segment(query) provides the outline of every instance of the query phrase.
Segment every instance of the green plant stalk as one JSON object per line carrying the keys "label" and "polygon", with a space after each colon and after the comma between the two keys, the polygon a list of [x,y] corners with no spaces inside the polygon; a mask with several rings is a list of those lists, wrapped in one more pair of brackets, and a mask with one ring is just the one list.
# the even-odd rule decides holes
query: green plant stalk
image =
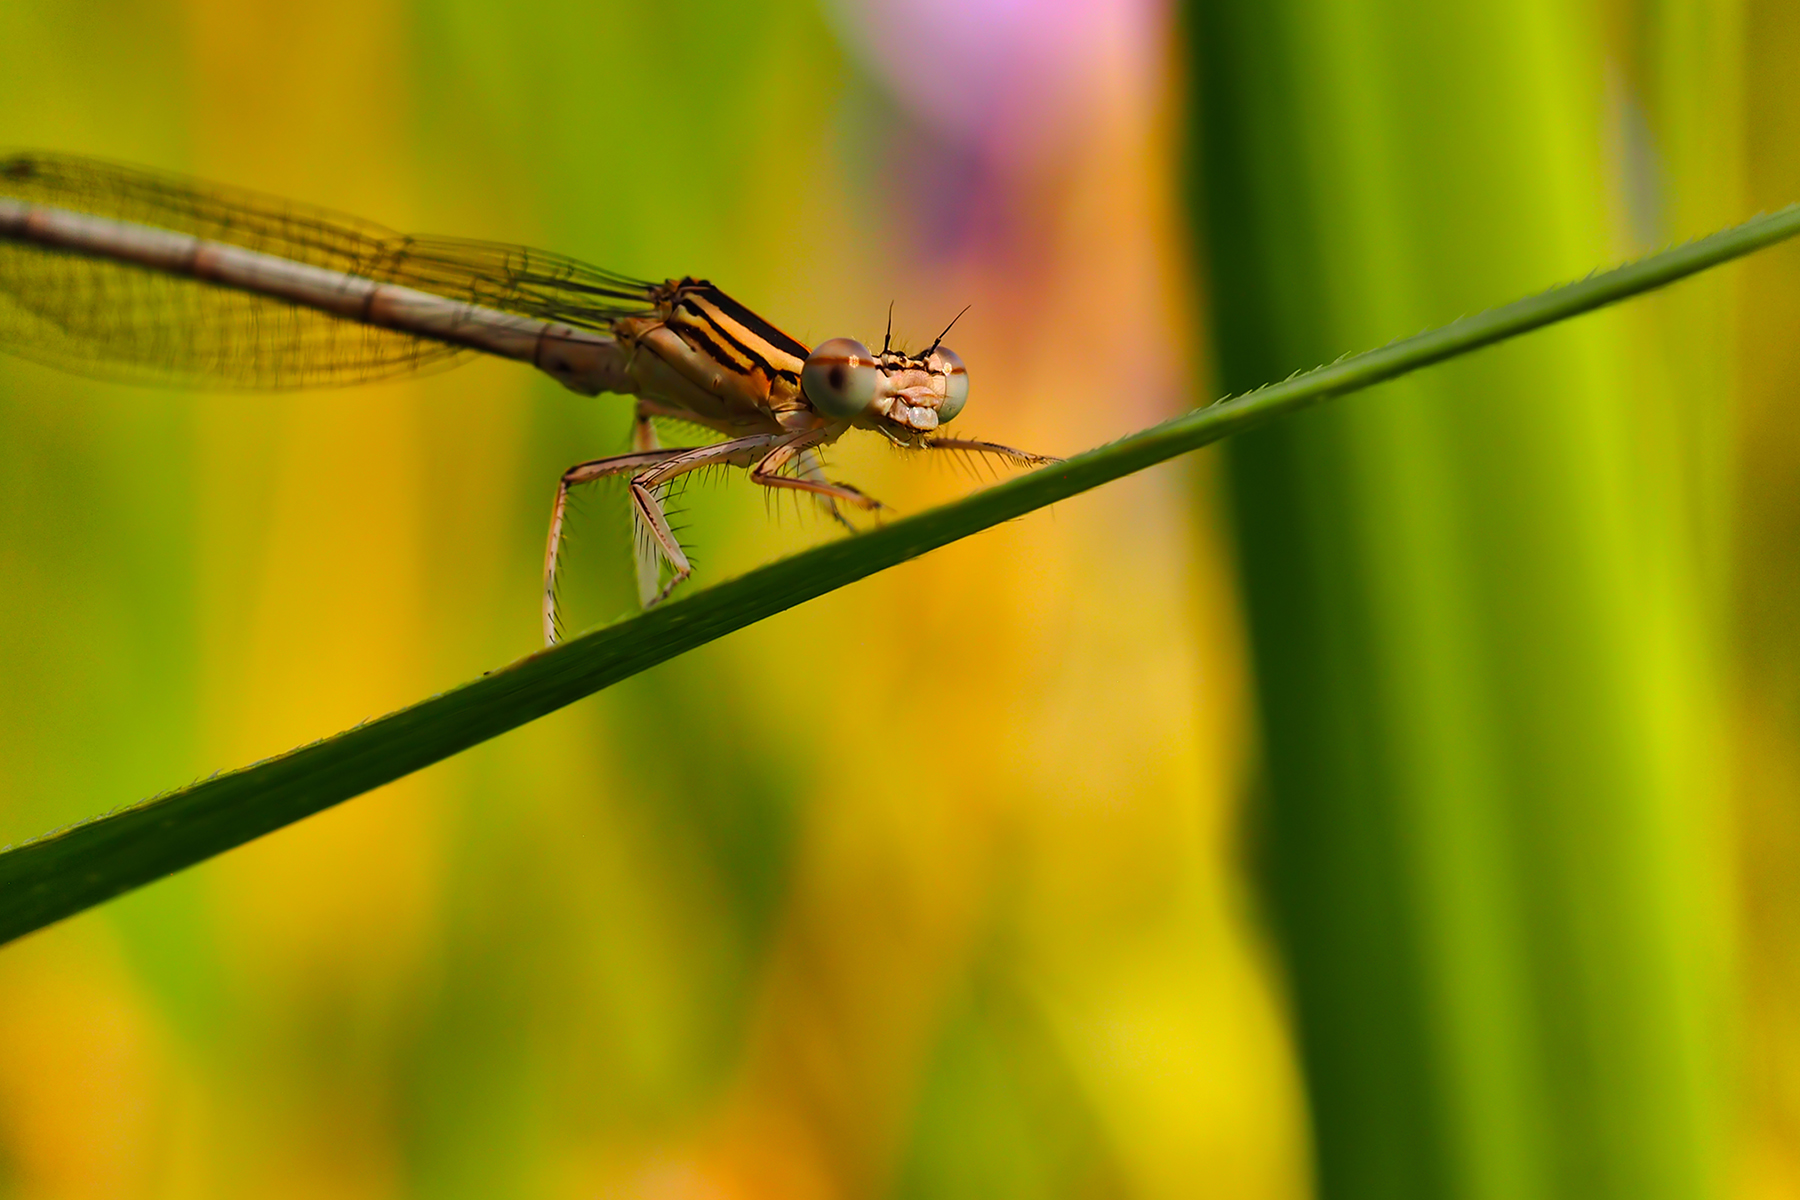
{"label": "green plant stalk", "polygon": [[1800,233],[1800,204],[1624,266],[1433,329],[1178,417],[1105,446],[863,535],[823,545],[537,653],[435,697],[296,750],[47,834],[0,852],[0,942],[11,940],[456,754],[737,629],[964,537],[1277,418],[1654,289]]}
{"label": "green plant stalk", "polygon": [[[1259,896],[1276,944],[1306,1088],[1317,1194],[1330,1200],[1548,1197],[1688,1200],[1717,1194],[1727,1176],[1724,1031],[1729,853],[1718,825],[1722,788],[1718,593],[1727,541],[1718,522],[1731,497],[1730,283],[1715,278],[1489,357],[1394,384],[1378,399],[1234,439],[1224,454],[1264,751],[1250,821]],[[1210,261],[1220,386],[1233,391],[1382,335],[1567,272],[1619,245],[1712,229],[1736,211],[1731,114],[1735,0],[1706,0],[1633,12],[1532,0],[1423,5],[1406,0],[1196,0],[1189,5],[1200,187],[1195,215]]]}

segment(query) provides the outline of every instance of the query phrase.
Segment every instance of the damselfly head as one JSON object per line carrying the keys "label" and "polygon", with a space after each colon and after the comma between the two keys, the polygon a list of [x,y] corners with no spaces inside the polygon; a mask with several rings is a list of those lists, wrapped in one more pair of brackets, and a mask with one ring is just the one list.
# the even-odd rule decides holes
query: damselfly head
{"label": "damselfly head", "polygon": [[943,380],[943,396],[938,406],[937,414],[939,424],[949,423],[962,411],[969,394],[969,376],[961,357],[947,347],[937,346],[927,357],[928,369]]}
{"label": "damselfly head", "polygon": [[883,375],[876,358],[864,344],[849,338],[832,338],[822,343],[809,354],[801,373],[802,390],[814,409],[822,415],[839,420],[854,420],[868,414],[874,403]]}
{"label": "damselfly head", "polygon": [[913,435],[928,433],[956,418],[964,406],[969,392],[968,372],[958,354],[935,343],[925,354],[914,355],[891,349],[873,355],[860,341],[834,337],[812,351],[801,373],[802,390],[815,411],[826,417],[876,427],[909,444]]}

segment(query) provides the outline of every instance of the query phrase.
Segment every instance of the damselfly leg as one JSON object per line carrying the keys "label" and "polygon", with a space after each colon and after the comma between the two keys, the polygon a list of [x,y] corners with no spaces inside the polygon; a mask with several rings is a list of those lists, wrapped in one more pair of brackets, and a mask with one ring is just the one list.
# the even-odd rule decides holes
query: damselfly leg
{"label": "damselfly leg", "polygon": [[880,510],[882,504],[850,485],[824,479],[822,473],[787,476],[778,473],[797,458],[803,464],[809,453],[816,462],[816,448],[832,436],[826,431],[814,431],[798,435],[773,449],[751,469],[751,479],[764,487],[801,490],[823,498],[833,503],[841,501],[869,511]]}
{"label": "damselfly leg", "polygon": [[[660,589],[660,566],[663,558],[653,547],[650,539],[638,533],[638,522],[634,514],[632,540],[634,571],[640,607],[648,607],[653,603]],[[637,403],[632,438],[633,450],[639,452],[651,452],[661,448],[659,437],[646,403],[640,398]]]}
{"label": "damselfly leg", "polygon": [[920,441],[920,447],[927,449],[985,454],[1005,459],[1008,463],[1018,466],[1036,466],[1062,461],[1054,457],[1035,454],[999,444],[980,440],[940,438],[933,437]]}
{"label": "damselfly leg", "polygon": [[[557,487],[546,550],[543,599],[544,633],[548,644],[558,640],[557,567],[570,489],[608,477],[627,473],[639,559],[638,578],[641,601],[648,607],[661,601],[691,574],[692,568],[661,507],[664,486],[686,473],[712,466],[749,467],[751,479],[765,487],[799,489],[835,503],[840,501],[873,511],[881,505],[852,487],[822,479],[788,477],[776,473],[802,455],[815,450],[824,437],[817,430],[792,433],[751,435],[697,448],[647,449],[580,464],[565,471]],[[654,430],[644,431],[650,422],[641,419],[634,429],[634,443],[654,441]],[[657,588],[663,563],[673,571],[670,579]]]}
{"label": "damselfly leg", "polygon": [[[822,483],[830,483],[824,473],[823,461],[817,447],[810,447],[800,452],[795,461],[795,471],[800,477]],[[839,508],[835,499],[829,495],[815,495],[815,499],[830,517],[850,532],[855,533],[858,529]]]}
{"label": "damselfly leg", "polygon": [[[689,452],[689,447],[644,450],[578,464],[564,472],[557,486],[547,538],[542,609],[544,632],[547,644],[554,644],[559,636],[556,594],[558,579],[558,563],[570,491],[575,487],[613,476],[643,471]],[[642,591],[642,567],[640,562],[639,580]],[[655,579],[653,559],[651,579]]]}

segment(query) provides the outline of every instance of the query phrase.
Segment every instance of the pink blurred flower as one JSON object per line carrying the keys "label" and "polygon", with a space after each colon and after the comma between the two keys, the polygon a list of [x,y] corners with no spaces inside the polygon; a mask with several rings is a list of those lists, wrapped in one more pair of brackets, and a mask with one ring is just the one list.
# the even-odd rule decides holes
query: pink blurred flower
{"label": "pink blurred flower", "polygon": [[1116,93],[1121,83],[1156,76],[1157,34],[1166,27],[1162,0],[837,0],[833,7],[850,46],[902,106],[946,135],[1001,159],[1034,159],[1077,134]]}

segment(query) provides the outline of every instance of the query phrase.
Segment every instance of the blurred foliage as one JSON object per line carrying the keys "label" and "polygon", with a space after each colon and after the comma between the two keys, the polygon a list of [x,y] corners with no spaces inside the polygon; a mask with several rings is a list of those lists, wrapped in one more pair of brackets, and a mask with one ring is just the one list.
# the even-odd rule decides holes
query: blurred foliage
{"label": "blurred foliage", "polygon": [[[1793,887],[1800,850],[1800,576],[1800,428],[1795,416],[1800,395],[1800,344],[1792,334],[1800,321],[1800,256],[1790,247],[1745,268],[1739,356],[1742,387],[1734,443],[1737,459],[1732,493],[1734,684],[1730,717],[1734,737],[1740,928],[1736,956],[1740,977],[1734,1039],[1745,1137],[1740,1178],[1742,1194],[1760,1198],[1800,1196],[1800,893]],[[1800,9],[1770,0],[1752,0],[1747,6],[1744,43],[1748,48],[1744,105],[1748,207],[1766,207],[1774,196],[1800,195],[1800,115],[1791,66],[1800,50]]]}
{"label": "blurred foliage", "polygon": [[[1284,945],[1311,1099],[1321,1193],[1330,1196],[1700,1196],[1721,1186],[1722,1001],[1725,988],[1719,627],[1728,399],[1725,284],[1715,281],[1586,320],[1233,443],[1227,452],[1263,717],[1266,771],[1258,825],[1262,871]],[[1201,2],[1194,6],[1204,204],[1223,382],[1238,388],[1626,253],[1686,237],[1738,208],[1739,11],[1727,0],[1619,11],[1607,5]]]}
{"label": "blurred foliage", "polygon": [[[1007,526],[715,644],[508,738],[13,946],[0,959],[0,1188],[18,1196],[867,1195],[906,1189],[1186,1196],[1199,1177],[1241,1196],[1293,1196],[1301,1178],[1296,1094],[1279,1020],[1230,869],[1240,690],[1228,579],[1193,520],[1187,477],[1170,471]],[[915,345],[971,300],[955,344],[976,369],[972,431],[1061,453],[1135,429],[1190,404],[1183,273],[1168,209],[1165,78],[1152,45],[1097,72],[1095,122],[1029,162],[923,120],[861,68],[853,14],[801,4],[545,5],[27,1],[0,12],[6,141],[150,164],[333,206],[398,228],[535,243],[643,275],[705,273],[802,337],[877,336],[894,299],[896,334]],[[351,725],[533,649],[534,577],[553,479],[571,462],[624,447],[626,406],[579,399],[497,363],[397,386],[283,396],[183,395],[98,385],[0,362],[0,656],[7,840]],[[731,484],[686,495],[703,583],[834,533]],[[595,492],[577,516],[572,603],[581,624],[624,611],[632,594],[620,496]],[[847,445],[834,469],[905,512],[969,489],[970,480],[876,446]],[[1083,337],[1117,351],[1117,404],[1071,404],[1061,351]]]}

